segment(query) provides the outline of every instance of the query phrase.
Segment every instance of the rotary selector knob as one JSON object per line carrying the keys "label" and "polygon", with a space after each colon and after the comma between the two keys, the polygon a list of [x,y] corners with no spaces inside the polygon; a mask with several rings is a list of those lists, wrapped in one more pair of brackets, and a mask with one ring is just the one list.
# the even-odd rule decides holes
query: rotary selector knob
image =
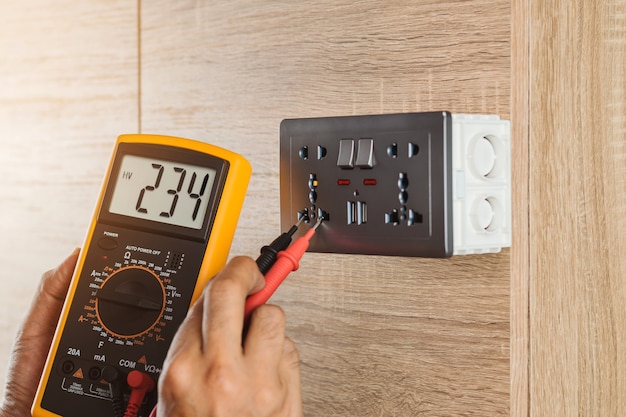
{"label": "rotary selector knob", "polygon": [[127,338],[137,337],[153,328],[158,322],[163,312],[165,301],[165,291],[162,283],[154,272],[146,268],[138,266],[130,266],[119,269],[110,275],[103,283],[97,293],[95,306],[97,316],[104,329],[115,336]]}

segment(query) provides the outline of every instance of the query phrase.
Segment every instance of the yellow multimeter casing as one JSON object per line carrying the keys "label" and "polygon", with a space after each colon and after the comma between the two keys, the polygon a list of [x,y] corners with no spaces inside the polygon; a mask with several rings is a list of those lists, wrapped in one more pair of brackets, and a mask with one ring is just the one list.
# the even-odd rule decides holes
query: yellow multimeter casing
{"label": "yellow multimeter casing", "polygon": [[[122,416],[130,392],[125,377],[132,371],[141,371],[157,382],[170,343],[190,306],[200,296],[204,285],[225,265],[251,174],[251,166],[242,156],[209,144],[181,138],[142,134],[118,137],[83,247],[72,279],[32,408],[33,417],[111,417]],[[156,402],[156,390],[147,396],[137,417],[146,417]]]}

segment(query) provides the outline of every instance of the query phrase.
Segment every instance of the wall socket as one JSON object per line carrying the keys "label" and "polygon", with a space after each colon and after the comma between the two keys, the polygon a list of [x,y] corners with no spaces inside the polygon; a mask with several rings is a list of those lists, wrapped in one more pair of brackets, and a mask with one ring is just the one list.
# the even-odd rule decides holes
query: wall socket
{"label": "wall socket", "polygon": [[285,230],[302,218],[309,223],[314,223],[322,215],[326,219],[310,242],[309,251],[360,254],[432,257],[446,257],[456,254],[497,252],[511,243],[510,154],[510,123],[492,115],[471,115],[431,112],[282,120],[280,131],[280,186],[281,228]]}

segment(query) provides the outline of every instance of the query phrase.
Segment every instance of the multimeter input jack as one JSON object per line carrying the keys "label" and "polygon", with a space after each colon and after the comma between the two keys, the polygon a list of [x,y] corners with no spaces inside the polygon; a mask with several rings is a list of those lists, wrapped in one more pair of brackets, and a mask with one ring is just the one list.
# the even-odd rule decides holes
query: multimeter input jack
{"label": "multimeter input jack", "polygon": [[88,372],[88,376],[91,380],[98,381],[100,380],[102,375],[102,371],[100,367],[96,366],[94,366],[90,368]]}
{"label": "multimeter input jack", "polygon": [[74,362],[70,360],[67,360],[62,363],[61,368],[62,373],[66,374],[70,374],[74,372],[75,368],[75,366]]}
{"label": "multimeter input jack", "polygon": [[117,368],[110,366],[105,366],[102,370],[102,379],[109,384],[111,395],[112,405],[115,417],[123,417],[126,406],[124,399],[124,394],[127,389],[126,378],[126,374],[121,372]]}

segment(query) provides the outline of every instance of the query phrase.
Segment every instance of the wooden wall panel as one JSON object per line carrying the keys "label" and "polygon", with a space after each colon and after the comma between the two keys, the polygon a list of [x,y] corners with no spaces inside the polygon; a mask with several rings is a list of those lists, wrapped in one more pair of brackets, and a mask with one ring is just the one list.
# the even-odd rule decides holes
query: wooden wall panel
{"label": "wooden wall panel", "polygon": [[[254,174],[232,253],[256,256],[259,247],[278,233],[278,128],[282,118],[433,110],[496,113],[507,119],[510,114],[511,6],[509,1],[329,1],[306,2],[235,0],[228,2],[158,1],[141,3],[141,131],[179,135],[200,139],[243,153],[253,164]],[[300,270],[279,291],[274,300],[287,311],[289,332],[301,349],[305,409],[308,416],[426,415],[430,416],[509,415],[509,331],[510,251],[497,255],[458,257],[446,260],[307,254]]]}
{"label": "wooden wall panel", "polygon": [[0,172],[0,280],[2,287],[0,308],[0,392],[4,387],[6,363],[14,334],[42,273],[55,266],[76,247],[81,245],[115,138],[121,133],[138,131],[137,1],[123,0],[101,0],[86,2],[70,0],[51,2],[38,0],[25,2],[0,2]]}
{"label": "wooden wall panel", "polygon": [[[42,271],[51,267],[81,242],[115,135],[138,130],[195,137],[239,151],[251,160],[256,170],[232,253],[252,254],[278,231],[278,124],[282,118],[293,117],[435,110],[496,113],[506,118],[513,116],[514,248],[499,255],[434,260],[311,254],[274,300],[288,311],[290,333],[302,350],[306,415],[544,415],[619,416],[626,407],[624,341],[626,190],[625,110],[626,6],[623,0],[585,1],[473,1],[305,2],[237,0],[231,2],[151,1],[138,6],[138,1],[46,2],[0,3],[0,245],[1,278],[5,295],[0,308],[0,357],[7,358],[12,336]],[[0,361],[1,380],[7,365]]]}
{"label": "wooden wall panel", "polygon": [[622,0],[588,1],[580,0],[568,2],[546,0],[531,2],[530,13],[530,245],[531,257],[530,333],[531,359],[530,392],[531,416],[623,416],[626,408],[626,253],[626,3]]}

